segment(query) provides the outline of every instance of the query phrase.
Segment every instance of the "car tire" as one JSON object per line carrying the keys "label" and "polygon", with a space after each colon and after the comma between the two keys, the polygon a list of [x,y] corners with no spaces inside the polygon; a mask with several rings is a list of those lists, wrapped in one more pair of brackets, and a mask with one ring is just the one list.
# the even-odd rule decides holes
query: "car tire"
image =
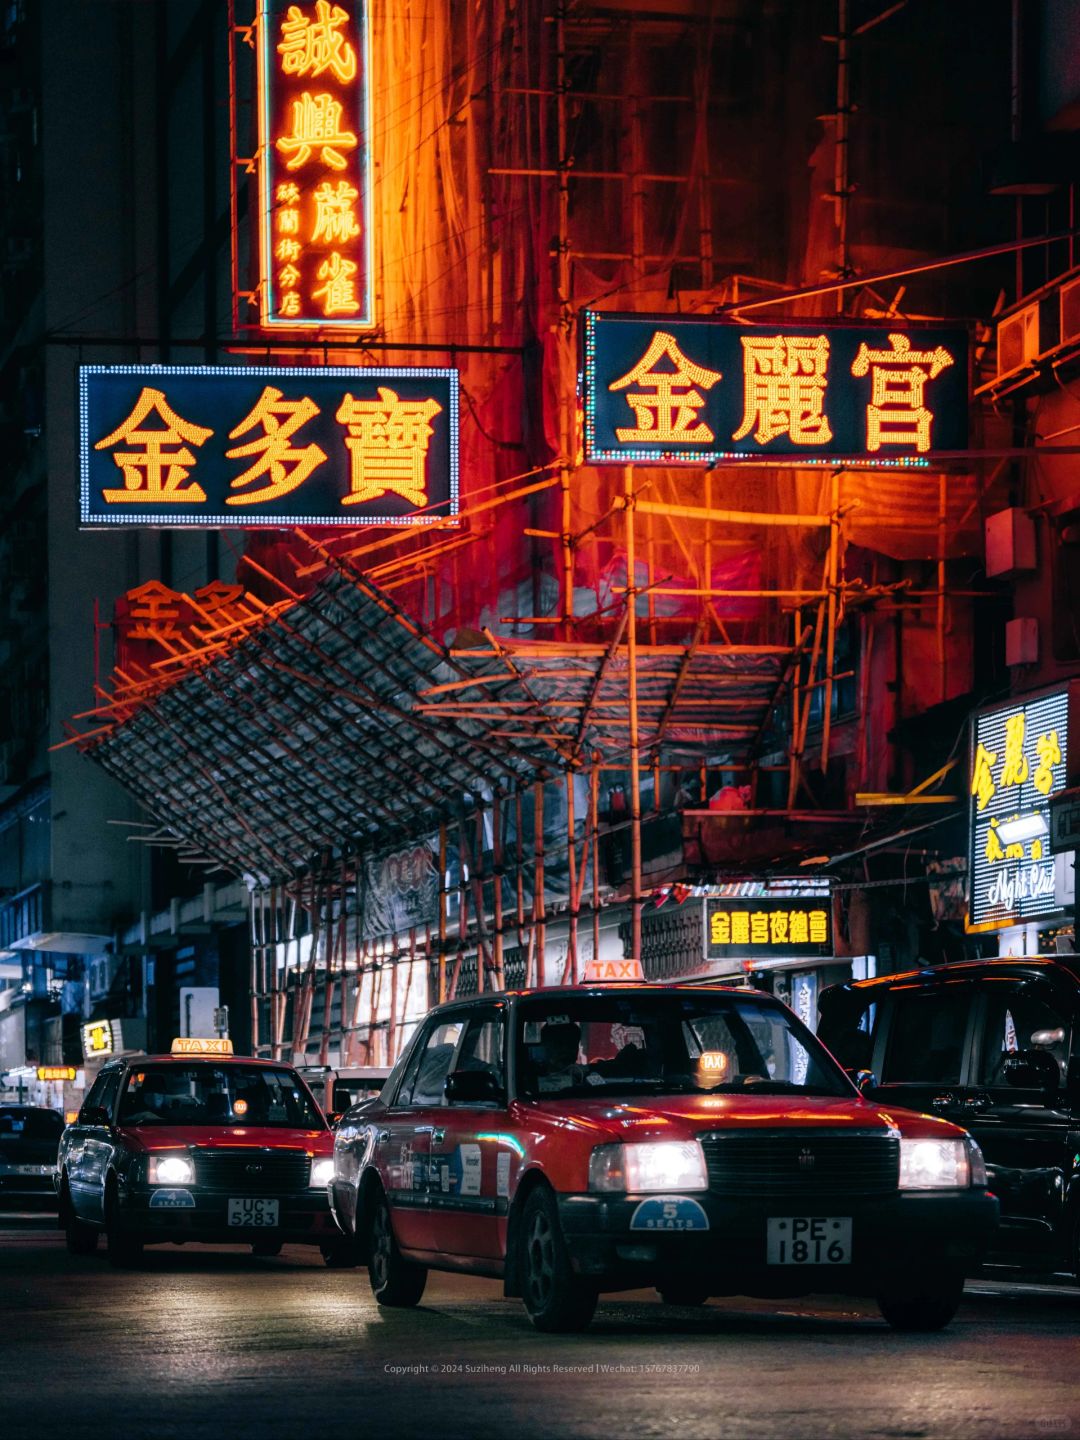
{"label": "car tire", "polygon": [[346,1239],[332,1243],[320,1246],[320,1251],[325,1264],[329,1268],[354,1268],[359,1264],[354,1245]]}
{"label": "car tire", "polygon": [[94,1253],[98,1247],[99,1233],[98,1229],[76,1218],[66,1181],[61,1190],[59,1209],[60,1223],[65,1235],[66,1249],[70,1255],[86,1255]]}
{"label": "car tire", "polygon": [[518,1228],[518,1270],[524,1304],[534,1327],[544,1333],[565,1333],[583,1330],[590,1324],[598,1302],[598,1290],[574,1274],[560,1224],[553,1193],[545,1187],[539,1185],[526,1199]]}
{"label": "car tire", "polygon": [[691,1281],[672,1281],[657,1289],[663,1303],[674,1306],[689,1307],[698,1307],[704,1305],[709,1298],[709,1290]]}
{"label": "car tire", "polygon": [[142,1258],[144,1242],[142,1236],[136,1232],[123,1230],[118,1223],[118,1208],[116,1188],[114,1181],[107,1190],[105,1211],[106,1221],[105,1229],[107,1254],[110,1264],[115,1268],[131,1268],[137,1265]]}
{"label": "car tire", "polygon": [[282,1249],[282,1242],[265,1241],[252,1244],[251,1248],[253,1256],[259,1258],[273,1258],[279,1255]]}
{"label": "car tire", "polygon": [[380,1193],[375,1201],[371,1221],[369,1253],[369,1279],[375,1299],[381,1306],[395,1308],[409,1308],[417,1305],[422,1297],[427,1281],[427,1268],[405,1259],[401,1254],[394,1236],[390,1209],[384,1193]]}
{"label": "car tire", "polygon": [[938,1277],[915,1287],[907,1286],[878,1294],[877,1303],[885,1320],[895,1330],[913,1332],[934,1332],[945,1328],[955,1316],[963,1294],[963,1276]]}

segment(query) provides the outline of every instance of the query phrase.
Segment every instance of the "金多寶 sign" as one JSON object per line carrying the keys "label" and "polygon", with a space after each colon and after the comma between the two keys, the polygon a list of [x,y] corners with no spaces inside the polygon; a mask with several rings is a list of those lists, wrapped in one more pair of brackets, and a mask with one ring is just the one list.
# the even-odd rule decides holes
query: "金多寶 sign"
{"label": "\u91d1\u591a\u5bf6 sign", "polygon": [[781,458],[801,464],[826,463],[837,456],[866,467],[926,465],[933,452],[966,448],[969,381],[967,334],[963,329],[766,324],[745,326],[710,318],[584,312],[583,382],[585,463],[701,464]]}
{"label": "\u91d1\u591a\u5bf6 sign", "polygon": [[458,372],[439,368],[259,368],[139,366],[81,366],[79,372],[81,525],[245,526],[408,524],[450,518],[458,513]]}
{"label": "\u91d1\u591a\u5bf6 sign", "polygon": [[824,956],[832,954],[831,904],[828,896],[794,899],[767,897],[752,899],[706,898],[704,908],[704,954],[708,960],[744,959],[775,959]]}
{"label": "\u91d1\u591a\u5bf6 sign", "polygon": [[1050,840],[1050,798],[1066,787],[1069,693],[1065,690],[987,710],[974,717],[969,775],[970,815],[969,894],[972,925],[1007,924],[1051,913],[1061,907],[1055,893],[1055,865]]}
{"label": "\u91d1\u591a\u5bf6 sign", "polygon": [[258,76],[260,235],[260,324],[269,329],[352,330],[372,326],[372,262],[369,167],[369,77],[367,0],[258,0]]}

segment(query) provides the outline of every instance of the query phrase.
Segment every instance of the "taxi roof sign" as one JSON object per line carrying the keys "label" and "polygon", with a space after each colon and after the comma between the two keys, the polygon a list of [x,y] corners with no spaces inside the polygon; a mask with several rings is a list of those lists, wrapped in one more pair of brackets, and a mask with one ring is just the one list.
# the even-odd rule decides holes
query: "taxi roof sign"
{"label": "taxi roof sign", "polygon": [[234,1053],[231,1039],[219,1037],[202,1038],[198,1037],[177,1037],[172,1040],[171,1053],[175,1055],[230,1055]]}

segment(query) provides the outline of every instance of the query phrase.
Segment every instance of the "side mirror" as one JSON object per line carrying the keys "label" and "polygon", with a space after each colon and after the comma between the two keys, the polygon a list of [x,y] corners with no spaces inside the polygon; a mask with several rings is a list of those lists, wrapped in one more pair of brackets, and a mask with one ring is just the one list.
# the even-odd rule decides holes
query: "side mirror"
{"label": "side mirror", "polygon": [[83,1125],[102,1127],[107,1128],[111,1126],[111,1117],[105,1108],[98,1106],[94,1106],[83,1111],[79,1117],[79,1123]]}
{"label": "side mirror", "polygon": [[860,1092],[864,1094],[877,1086],[877,1078],[871,1070],[859,1068],[846,1068],[845,1073]]}
{"label": "side mirror", "polygon": [[1017,1088],[1036,1089],[1047,1091],[1056,1091],[1060,1083],[1060,1073],[1058,1064],[1054,1057],[1044,1051],[1036,1050],[1025,1050],[1007,1059],[1004,1064],[1002,1073],[1007,1085]]}
{"label": "side mirror", "polygon": [[448,1076],[445,1087],[446,1096],[450,1103],[478,1103],[503,1101],[504,1093],[495,1076],[487,1070],[456,1070]]}
{"label": "side mirror", "polygon": [[344,1111],[326,1111],[326,1117],[328,1124],[332,1127],[336,1126],[342,1119]]}

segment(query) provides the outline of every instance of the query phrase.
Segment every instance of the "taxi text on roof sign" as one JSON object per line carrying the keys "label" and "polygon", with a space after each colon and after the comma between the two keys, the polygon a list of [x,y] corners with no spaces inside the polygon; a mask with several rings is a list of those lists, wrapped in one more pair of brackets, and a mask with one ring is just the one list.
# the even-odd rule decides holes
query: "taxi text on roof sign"
{"label": "taxi text on roof sign", "polygon": [[367,0],[258,0],[258,170],[260,205],[260,324],[266,329],[355,330],[372,326],[372,230],[371,221],[368,21]]}
{"label": "taxi text on roof sign", "polygon": [[236,367],[108,366],[79,366],[80,430],[80,523],[85,527],[117,525],[222,527],[244,526],[411,524],[451,520],[458,514],[458,378],[456,370],[441,368]]}
{"label": "taxi text on roof sign", "polygon": [[234,1053],[231,1039],[216,1037],[177,1037],[172,1040],[171,1054],[214,1055],[230,1055]]}
{"label": "taxi text on roof sign", "polygon": [[582,329],[585,463],[714,465],[721,462],[797,457],[800,464],[824,464],[841,455],[864,467],[926,466],[935,451],[966,449],[969,383],[967,331],[960,329],[763,324],[750,327],[702,317],[585,312]]}

